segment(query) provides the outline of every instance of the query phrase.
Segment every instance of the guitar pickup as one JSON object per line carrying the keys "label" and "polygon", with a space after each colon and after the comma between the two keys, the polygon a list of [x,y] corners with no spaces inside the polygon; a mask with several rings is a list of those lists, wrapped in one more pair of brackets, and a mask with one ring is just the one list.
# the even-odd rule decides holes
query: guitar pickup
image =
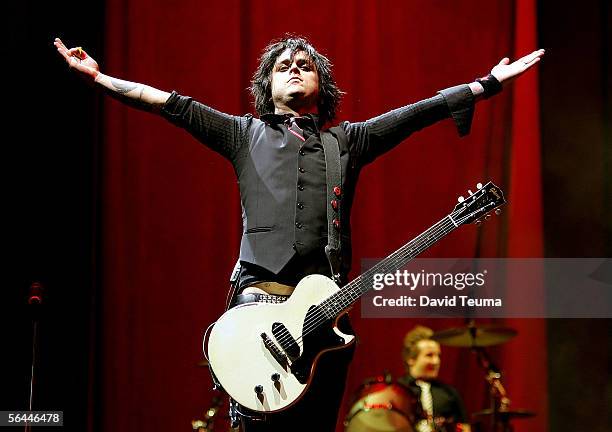
{"label": "guitar pickup", "polygon": [[281,347],[288,357],[293,361],[300,356],[300,348],[297,342],[289,332],[284,324],[280,323],[274,323],[272,326],[272,333],[277,342]]}
{"label": "guitar pickup", "polygon": [[282,353],[280,349],[276,345],[265,333],[261,333],[261,337],[263,341],[264,345],[279,364],[286,370],[288,365],[288,359],[286,355]]}

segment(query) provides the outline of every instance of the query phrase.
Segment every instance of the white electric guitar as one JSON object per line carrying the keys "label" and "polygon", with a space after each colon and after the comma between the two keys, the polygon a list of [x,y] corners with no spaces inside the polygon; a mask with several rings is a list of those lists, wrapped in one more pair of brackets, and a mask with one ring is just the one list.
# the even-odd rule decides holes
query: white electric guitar
{"label": "white electric guitar", "polygon": [[298,401],[308,388],[320,357],[329,351],[345,348],[354,342],[354,336],[341,333],[336,325],[338,318],[365,293],[372,288],[372,278],[374,273],[392,273],[403,267],[406,263],[458,227],[475,221],[505,203],[502,191],[490,181],[483,187],[480,183],[477,190],[466,198],[459,198],[459,203],[452,212],[421,234],[341,289],[328,277],[321,275],[310,275],[301,280],[288,300],[281,304],[249,303],[238,306],[225,312],[214,325],[210,333],[207,348],[209,362],[216,379],[232,398],[243,406],[255,411],[272,413],[286,409]]}

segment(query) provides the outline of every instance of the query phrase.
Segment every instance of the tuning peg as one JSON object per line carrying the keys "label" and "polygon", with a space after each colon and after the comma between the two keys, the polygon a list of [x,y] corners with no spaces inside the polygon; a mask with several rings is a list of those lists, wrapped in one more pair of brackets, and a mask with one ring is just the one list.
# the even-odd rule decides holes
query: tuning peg
{"label": "tuning peg", "polygon": [[474,194],[473,193],[471,190],[468,190],[468,192],[470,196]]}
{"label": "tuning peg", "polygon": [[477,183],[476,187],[478,188],[476,189],[480,189],[478,190],[482,189],[483,186],[482,183]]}
{"label": "tuning peg", "polygon": [[461,203],[466,199],[462,196],[459,196],[458,198],[458,202]]}
{"label": "tuning peg", "polygon": [[502,211],[502,210],[498,208],[498,209],[495,210],[495,214],[498,215],[500,215]]}
{"label": "tuning peg", "polygon": [[475,222],[476,226],[478,226],[482,225],[482,221],[481,219],[477,219]]}

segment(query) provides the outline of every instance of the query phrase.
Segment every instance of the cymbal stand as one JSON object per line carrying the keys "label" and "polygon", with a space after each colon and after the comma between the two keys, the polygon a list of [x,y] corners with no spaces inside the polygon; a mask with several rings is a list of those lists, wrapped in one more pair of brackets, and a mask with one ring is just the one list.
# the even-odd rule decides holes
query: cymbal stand
{"label": "cymbal stand", "polygon": [[[492,361],[488,353],[484,348],[473,344],[472,351],[476,354],[479,364],[486,372],[485,378],[489,386],[489,390],[492,414],[491,419],[491,431],[498,432],[512,432],[512,427],[507,416],[500,415],[500,411],[507,411],[511,402],[501,380],[502,376],[501,372]],[[469,330],[474,340],[475,338],[475,328]]]}
{"label": "cymbal stand", "polygon": [[497,432],[511,432],[512,428],[509,422],[509,418],[500,414],[500,412],[507,411],[511,402],[501,380],[502,374],[491,361],[489,356],[483,347],[474,347],[473,350],[476,354],[480,365],[487,371],[485,378],[489,386],[489,392],[491,400],[491,408],[492,412],[491,421],[491,430]]}

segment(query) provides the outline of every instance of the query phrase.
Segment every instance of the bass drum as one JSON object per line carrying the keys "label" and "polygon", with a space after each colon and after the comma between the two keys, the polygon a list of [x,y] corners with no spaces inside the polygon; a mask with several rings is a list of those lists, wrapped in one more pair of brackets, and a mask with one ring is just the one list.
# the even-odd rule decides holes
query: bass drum
{"label": "bass drum", "polygon": [[403,386],[383,377],[376,377],[365,382],[358,390],[352,406],[345,420],[345,432],[415,432],[414,426],[416,417],[417,401],[415,396]]}

